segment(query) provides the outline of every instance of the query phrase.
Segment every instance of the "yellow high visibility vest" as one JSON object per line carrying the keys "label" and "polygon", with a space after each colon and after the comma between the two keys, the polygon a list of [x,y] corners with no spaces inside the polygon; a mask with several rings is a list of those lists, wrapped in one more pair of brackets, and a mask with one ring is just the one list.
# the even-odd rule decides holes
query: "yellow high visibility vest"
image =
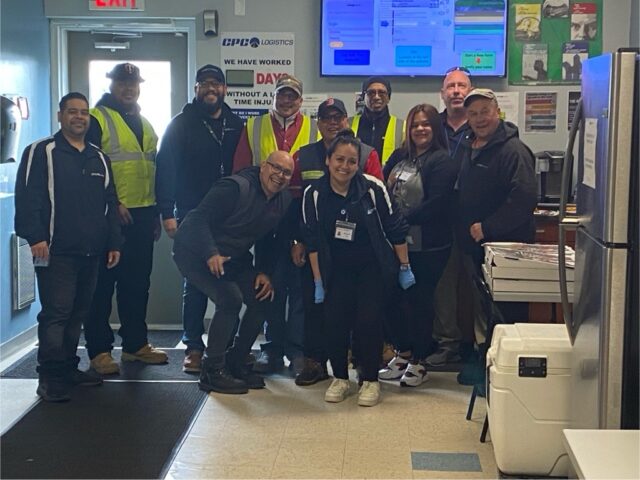
{"label": "yellow high visibility vest", "polygon": [[[404,138],[404,134],[405,128],[404,121],[400,121],[397,117],[390,115],[389,122],[385,133],[382,152],[378,152],[382,164],[384,165],[395,149],[400,147]],[[361,115],[359,114],[350,119],[350,127],[357,136]]]}
{"label": "yellow high visibility vest", "polygon": [[91,109],[91,114],[97,119],[102,131],[101,148],[110,158],[119,201],[128,208],[137,208],[155,205],[155,160],[158,138],[149,122],[141,115],[143,130],[143,148],[141,148],[135,135],[118,112],[102,105]]}
{"label": "yellow high visibility vest", "polygon": [[[247,130],[248,142],[252,152],[252,161],[253,165],[259,165],[272,153],[278,149],[274,130],[271,119],[271,114],[265,114],[258,117],[252,117],[247,120]],[[303,114],[301,128],[289,152],[292,156],[302,147],[319,139],[319,134],[316,121]]]}

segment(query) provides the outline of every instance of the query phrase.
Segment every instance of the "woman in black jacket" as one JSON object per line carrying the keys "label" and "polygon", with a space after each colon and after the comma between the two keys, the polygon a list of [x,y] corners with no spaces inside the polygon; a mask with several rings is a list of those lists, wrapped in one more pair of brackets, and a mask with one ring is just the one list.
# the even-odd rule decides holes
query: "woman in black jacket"
{"label": "woman in black jacket", "polygon": [[327,402],[339,402],[345,399],[349,390],[347,351],[352,337],[354,352],[360,363],[362,385],[357,403],[362,406],[377,405],[379,398],[378,369],[382,347],[382,310],[385,291],[398,281],[405,289],[413,284],[414,278],[409,265],[406,240],[408,226],[393,205],[383,183],[379,179],[358,172],[360,142],[349,129],[338,135],[328,149],[326,162],[329,174],[323,176],[305,190],[303,201],[303,216],[310,264],[314,275],[316,304],[324,302],[326,346],[335,378],[324,396]]}
{"label": "woman in black jacket", "polygon": [[429,104],[419,104],[409,111],[406,123],[408,134],[403,146],[392,154],[384,169],[387,185],[398,206],[410,225],[408,238],[409,256],[416,279],[416,285],[401,294],[396,324],[392,331],[397,354],[379,373],[379,377],[386,380],[399,379],[402,386],[418,386],[428,379],[425,362],[432,339],[434,313],[433,300],[435,289],[449,257],[452,240],[451,205],[453,201],[453,190],[459,167],[448,155],[447,142],[440,118],[436,109]]}

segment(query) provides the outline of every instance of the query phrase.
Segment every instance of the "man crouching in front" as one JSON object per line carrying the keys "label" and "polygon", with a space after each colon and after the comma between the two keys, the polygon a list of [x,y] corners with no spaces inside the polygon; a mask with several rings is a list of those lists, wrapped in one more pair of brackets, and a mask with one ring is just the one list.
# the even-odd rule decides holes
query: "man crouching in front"
{"label": "man crouching in front", "polygon": [[[269,276],[256,270],[250,249],[258,239],[274,229],[286,212],[291,200],[287,189],[294,167],[292,157],[284,151],[275,151],[258,167],[250,167],[217,182],[198,206],[187,215],[177,231],[173,247],[174,260],[184,277],[212,300],[216,307],[210,327],[198,385],[203,391],[236,394],[248,393],[248,389],[259,389],[265,386],[263,379],[246,367],[245,360],[264,321],[264,301],[272,301],[274,293]],[[240,323],[232,345],[228,348],[239,321],[239,314],[243,303],[247,305],[247,310]]]}

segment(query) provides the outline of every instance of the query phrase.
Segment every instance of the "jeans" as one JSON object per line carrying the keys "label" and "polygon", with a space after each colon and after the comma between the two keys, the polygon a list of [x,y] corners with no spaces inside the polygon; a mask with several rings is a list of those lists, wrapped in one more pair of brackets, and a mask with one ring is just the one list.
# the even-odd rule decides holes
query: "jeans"
{"label": "jeans", "polygon": [[85,335],[88,354],[91,359],[101,353],[110,352],[113,347],[114,336],[109,323],[112,307],[112,299],[115,288],[116,292],[118,314],[121,326],[118,333],[122,339],[123,352],[134,353],[148,343],[147,334],[146,316],[152,266],[154,241],[153,235],[156,217],[155,207],[129,209],[134,223],[123,227],[124,244],[122,245],[120,262],[115,268],[107,269],[105,264],[100,269],[95,293],[90,312],[90,322],[85,325]]}
{"label": "jeans", "polygon": [[183,334],[182,341],[186,346],[186,351],[195,350],[203,352],[205,347],[202,337],[204,333],[204,318],[208,304],[208,297],[185,278],[183,288],[182,318],[183,322]]}
{"label": "jeans", "polygon": [[216,309],[208,333],[208,341],[205,350],[208,368],[219,369],[225,365],[225,354],[238,324],[240,311],[244,302],[248,308],[239,324],[237,333],[229,352],[237,358],[243,358],[248,354],[265,318],[265,301],[259,302],[255,297],[256,292],[254,288],[256,273],[250,264],[238,263],[231,261],[225,263],[225,275],[220,278],[214,276],[203,259],[189,251],[174,248],[174,260],[180,271],[189,282],[214,302]]}
{"label": "jeans", "polygon": [[281,255],[276,265],[275,270],[271,279],[275,290],[275,297],[268,310],[266,333],[267,343],[260,345],[262,349],[281,357],[285,354],[290,360],[303,355],[304,319],[304,310],[302,300],[301,269],[294,265],[289,255]]}
{"label": "jeans", "polygon": [[80,256],[50,255],[49,267],[36,267],[36,271],[39,295],[42,309],[38,316],[38,365],[37,370],[41,378],[62,377],[66,372],[76,369],[80,358],[76,355],[82,325],[87,319],[96,283],[100,259],[106,263],[106,258],[95,256]]}

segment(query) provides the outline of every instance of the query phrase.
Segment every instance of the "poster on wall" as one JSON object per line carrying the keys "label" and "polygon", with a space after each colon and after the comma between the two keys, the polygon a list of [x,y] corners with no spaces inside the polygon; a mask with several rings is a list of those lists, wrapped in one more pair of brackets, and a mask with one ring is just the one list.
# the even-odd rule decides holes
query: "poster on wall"
{"label": "poster on wall", "polygon": [[260,33],[228,32],[221,35],[221,66],[225,72],[228,88],[225,100],[234,112],[244,119],[253,116],[261,115],[269,111],[272,104],[272,97],[276,82],[284,74],[294,75],[294,51],[295,42],[293,33]]}
{"label": "poster on wall", "polygon": [[602,54],[602,22],[603,0],[576,1],[572,0],[510,0],[509,5],[508,66],[508,80],[511,85],[579,84],[581,79],[582,63],[585,59]]}
{"label": "poster on wall", "polygon": [[525,97],[525,133],[552,133],[556,131],[556,126],[557,120],[556,116],[557,108],[557,92],[526,92]]}

